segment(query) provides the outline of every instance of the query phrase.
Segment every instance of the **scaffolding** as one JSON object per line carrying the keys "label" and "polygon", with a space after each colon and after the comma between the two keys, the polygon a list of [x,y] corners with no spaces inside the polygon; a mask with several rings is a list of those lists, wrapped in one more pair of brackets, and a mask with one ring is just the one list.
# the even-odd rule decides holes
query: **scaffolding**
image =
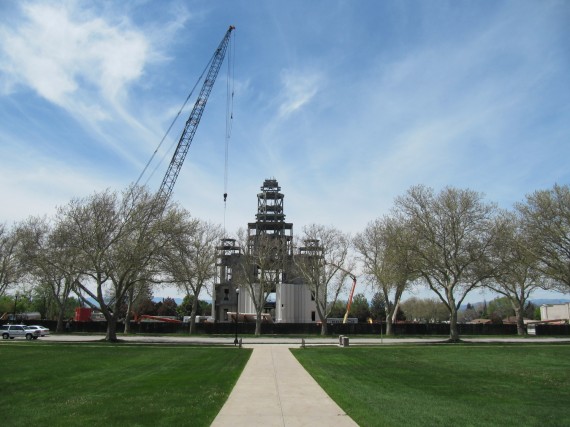
{"label": "scaffolding", "polygon": [[224,238],[220,240],[220,245],[216,247],[217,253],[217,261],[216,265],[217,271],[217,281],[214,286],[212,306],[212,316],[217,321],[229,321],[228,313],[236,310],[238,304],[236,289],[237,287],[233,280],[233,272],[240,260],[240,252],[235,239]]}
{"label": "scaffolding", "polygon": [[[218,248],[218,279],[214,293],[216,321],[231,321],[231,313],[237,312],[244,313],[251,312],[253,307],[245,292],[240,292],[238,301],[237,287],[239,279],[232,271],[239,266],[241,274],[248,270],[253,275],[252,279],[258,283],[271,284],[262,290],[268,297],[275,293],[275,300],[266,300],[264,311],[280,322],[308,322],[315,321],[315,304],[310,291],[295,272],[293,248],[293,224],[286,221],[284,209],[284,196],[276,179],[272,178],[264,181],[257,196],[257,212],[255,216],[256,221],[249,224],[242,254],[235,239],[222,239]],[[312,250],[321,250],[316,240]],[[247,262],[248,266],[240,265]],[[310,256],[310,252],[303,255]]]}
{"label": "scaffolding", "polygon": [[256,222],[248,223],[248,250],[250,254],[255,254],[260,255],[260,251],[270,252],[273,260],[272,274],[277,277],[276,283],[283,283],[287,281],[287,277],[292,263],[293,249],[293,224],[285,222],[284,203],[284,196],[276,179],[266,179],[263,183],[257,196],[257,207]]}

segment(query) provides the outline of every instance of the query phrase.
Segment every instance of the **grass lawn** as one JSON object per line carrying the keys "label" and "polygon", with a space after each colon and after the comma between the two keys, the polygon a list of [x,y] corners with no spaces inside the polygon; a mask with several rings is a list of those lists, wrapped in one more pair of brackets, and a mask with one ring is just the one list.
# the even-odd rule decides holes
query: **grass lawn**
{"label": "grass lawn", "polygon": [[80,425],[97,426],[127,425],[132,426],[169,426],[178,425],[209,426],[226,400],[251,354],[251,350],[231,348],[113,344],[45,344],[36,341],[1,343],[0,348],[1,373],[0,378],[0,409],[3,413],[0,424],[4,426],[76,426]]}
{"label": "grass lawn", "polygon": [[332,398],[361,426],[490,426],[570,426],[570,345],[542,344],[519,344],[408,345],[402,346],[334,348],[317,347],[292,350],[295,356]]}

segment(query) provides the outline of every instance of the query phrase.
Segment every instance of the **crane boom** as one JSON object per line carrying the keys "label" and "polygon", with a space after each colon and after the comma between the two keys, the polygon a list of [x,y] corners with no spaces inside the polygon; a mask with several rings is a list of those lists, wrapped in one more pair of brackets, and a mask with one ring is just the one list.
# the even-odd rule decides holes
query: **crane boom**
{"label": "crane boom", "polygon": [[184,161],[193,139],[215,81],[225,56],[231,34],[235,27],[230,26],[215,52],[211,60],[211,64],[197,99],[188,119],[170,163],[157,194],[165,203],[170,197]]}

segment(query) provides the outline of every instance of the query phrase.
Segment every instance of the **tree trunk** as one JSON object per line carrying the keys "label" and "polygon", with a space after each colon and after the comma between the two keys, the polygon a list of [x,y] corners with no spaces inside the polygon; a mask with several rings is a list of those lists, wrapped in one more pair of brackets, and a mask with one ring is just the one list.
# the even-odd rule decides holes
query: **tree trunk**
{"label": "tree trunk", "polygon": [[261,312],[258,312],[257,315],[256,319],[255,336],[260,336],[261,334]]}
{"label": "tree trunk", "polygon": [[192,310],[191,315],[191,317],[189,327],[189,335],[192,335],[196,333],[196,323],[195,316],[196,318],[195,311]]}
{"label": "tree trunk", "polygon": [[321,322],[321,336],[326,336],[328,333],[327,320],[325,317],[324,321]]}
{"label": "tree trunk", "polygon": [[57,333],[62,333],[64,332],[65,312],[64,308],[60,307],[59,309],[57,321],[56,330]]}
{"label": "tree trunk", "polygon": [[393,329],[393,325],[392,316],[388,314],[386,317],[386,335],[394,335]]}
{"label": "tree trunk", "polygon": [[133,303],[132,292],[129,292],[129,296],[128,300],[127,311],[125,318],[124,331],[125,335],[131,332],[131,321],[130,323],[132,305]]}
{"label": "tree trunk", "polygon": [[453,304],[452,306],[450,316],[450,336],[449,341],[453,343],[460,342],[460,340],[457,322],[457,314],[458,316],[457,310]]}
{"label": "tree trunk", "polygon": [[322,308],[320,304],[317,299],[317,301],[316,308],[318,317],[321,323],[321,336],[325,336],[328,334],[327,319],[324,313],[326,313],[325,309]]}
{"label": "tree trunk", "polygon": [[65,320],[65,315],[66,309],[68,305],[69,293],[69,284],[66,284],[66,290],[63,296],[59,298],[58,294],[52,287],[51,291],[52,299],[53,303],[57,306],[57,317],[56,332],[60,333],[64,332]]}
{"label": "tree trunk", "polygon": [[131,332],[131,322],[130,315],[127,314],[126,318],[125,319],[124,330],[124,334],[130,334]]}
{"label": "tree trunk", "polygon": [[107,331],[106,335],[105,340],[111,342],[118,342],[116,329],[117,325],[117,321],[115,317],[114,316],[110,316],[107,320]]}
{"label": "tree trunk", "polygon": [[197,296],[195,296],[193,300],[191,312],[190,326],[189,330],[189,334],[191,335],[196,333],[196,324],[195,320],[198,306],[198,301],[199,303]]}
{"label": "tree trunk", "polygon": [[517,307],[516,309],[515,307],[515,312],[517,323],[517,334],[520,336],[524,336],[526,335],[526,331],[524,323],[524,312],[521,307]]}

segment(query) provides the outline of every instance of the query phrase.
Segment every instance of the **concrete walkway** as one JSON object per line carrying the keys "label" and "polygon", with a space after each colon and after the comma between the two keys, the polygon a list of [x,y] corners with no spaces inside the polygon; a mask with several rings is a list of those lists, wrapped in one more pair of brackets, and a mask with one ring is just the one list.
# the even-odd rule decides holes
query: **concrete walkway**
{"label": "concrete walkway", "polygon": [[249,426],[278,427],[305,426],[358,426],[355,422],[332,400],[305,370],[291,353],[287,345],[276,346],[272,345],[255,346],[249,361],[225,404],[211,426],[230,426],[234,427]]}

